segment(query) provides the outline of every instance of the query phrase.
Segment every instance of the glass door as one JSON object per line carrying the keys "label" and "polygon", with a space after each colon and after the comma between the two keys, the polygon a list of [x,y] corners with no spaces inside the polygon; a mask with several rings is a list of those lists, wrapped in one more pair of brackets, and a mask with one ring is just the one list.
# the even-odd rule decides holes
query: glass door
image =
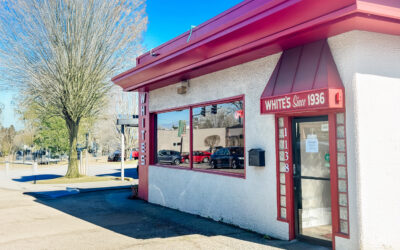
{"label": "glass door", "polygon": [[332,235],[331,204],[329,149],[329,129],[327,116],[320,117],[298,118],[293,118],[293,144],[294,182],[296,229],[297,237],[311,240],[328,245],[331,244]]}

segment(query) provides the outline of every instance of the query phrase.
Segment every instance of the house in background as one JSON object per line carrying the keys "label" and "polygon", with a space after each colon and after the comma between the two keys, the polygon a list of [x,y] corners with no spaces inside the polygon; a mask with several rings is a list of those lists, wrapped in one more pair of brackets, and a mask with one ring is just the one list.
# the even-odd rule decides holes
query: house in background
{"label": "house in background", "polygon": [[[400,2],[393,0],[352,0],[330,1],[308,0],[246,0],[195,28],[191,35],[187,32],[138,57],[136,67],[113,78],[114,83],[129,91],[139,91],[140,106],[140,163],[139,197],[150,202],[230,223],[251,230],[285,240],[299,239],[332,246],[336,249],[400,249],[400,211],[398,179],[400,175],[400,103]],[[157,123],[175,124],[181,120],[187,121],[187,141],[190,161],[187,166],[159,164],[155,153],[162,147],[158,138]],[[198,145],[204,146],[204,138],[209,128],[226,128],[225,143],[210,157],[216,165],[211,167],[200,167],[191,160]],[[194,130],[204,128],[202,139]],[[256,155],[248,155],[251,149],[260,149]],[[217,137],[210,137],[210,143],[216,143]],[[200,127],[199,116],[203,122]]]}

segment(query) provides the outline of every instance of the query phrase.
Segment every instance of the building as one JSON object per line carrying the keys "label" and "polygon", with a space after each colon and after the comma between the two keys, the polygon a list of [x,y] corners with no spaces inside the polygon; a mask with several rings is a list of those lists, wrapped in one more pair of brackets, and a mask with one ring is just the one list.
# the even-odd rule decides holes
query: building
{"label": "building", "polygon": [[[400,115],[400,2],[393,0],[352,0],[330,1],[306,0],[246,0],[184,34],[138,57],[136,67],[113,78],[114,82],[128,91],[138,91],[140,102],[140,165],[139,196],[150,202],[234,224],[240,227],[285,240],[298,238],[332,246],[337,249],[400,249],[400,209],[398,179],[400,175]],[[183,165],[158,164],[156,154],[162,147],[156,137],[161,124],[173,124],[179,129],[179,123],[188,124],[186,133],[190,152],[205,150],[203,143],[205,134],[210,137],[207,142],[214,151],[208,162]],[[248,160],[251,148],[264,150],[265,166],[256,166]],[[205,130],[225,128],[223,146],[216,146],[223,140]],[[202,128],[203,138],[197,135]]]}

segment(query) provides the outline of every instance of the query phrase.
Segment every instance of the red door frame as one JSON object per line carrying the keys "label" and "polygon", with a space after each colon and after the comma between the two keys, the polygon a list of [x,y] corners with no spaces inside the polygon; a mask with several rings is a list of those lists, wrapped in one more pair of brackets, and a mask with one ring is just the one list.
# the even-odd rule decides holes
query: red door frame
{"label": "red door frame", "polygon": [[[292,125],[292,119],[295,117],[307,117],[328,115],[329,133],[329,145],[331,173],[330,172],[331,182],[331,200],[332,222],[332,246],[335,250],[335,236],[349,238],[349,235],[340,233],[339,216],[339,209],[338,196],[339,192],[338,188],[337,161],[336,152],[337,154],[336,139],[336,113],[345,113],[345,109],[337,109],[333,110],[326,110],[306,112],[296,113],[298,112],[290,113],[276,114],[275,120],[276,128],[276,143],[277,177],[277,220],[287,222],[289,225],[289,240],[292,240],[296,238],[295,231],[294,191],[293,176],[293,163],[292,140],[292,133],[291,129]],[[286,219],[281,218],[280,181],[280,174],[279,143],[279,128],[278,121],[280,117],[284,118],[285,124],[287,131],[288,148],[289,158],[287,162],[289,163],[289,170],[286,174],[286,179],[285,183],[286,191],[286,206],[287,214]]]}

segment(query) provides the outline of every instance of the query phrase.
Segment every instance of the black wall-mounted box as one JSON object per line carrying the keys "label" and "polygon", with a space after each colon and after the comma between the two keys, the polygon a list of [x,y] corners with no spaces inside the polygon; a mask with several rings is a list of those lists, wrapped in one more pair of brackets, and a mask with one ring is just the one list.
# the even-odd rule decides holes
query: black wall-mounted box
{"label": "black wall-mounted box", "polygon": [[264,167],[265,165],[265,151],[261,149],[250,149],[249,152],[249,165],[252,166],[260,166]]}

